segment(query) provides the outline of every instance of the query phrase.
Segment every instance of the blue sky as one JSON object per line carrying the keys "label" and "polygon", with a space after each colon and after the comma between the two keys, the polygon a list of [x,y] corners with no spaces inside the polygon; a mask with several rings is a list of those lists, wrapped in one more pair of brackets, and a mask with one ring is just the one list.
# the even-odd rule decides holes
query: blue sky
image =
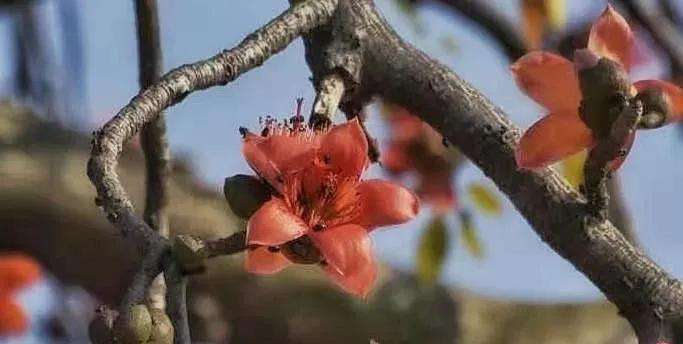
{"label": "blue sky", "polygon": [[[202,179],[218,192],[226,176],[249,171],[240,154],[239,126],[258,126],[258,115],[291,113],[296,97],[305,97],[310,105],[313,94],[308,78],[310,74],[304,61],[302,43],[298,40],[284,52],[272,58],[264,66],[249,73],[227,86],[194,93],[183,102],[168,111],[170,140],[173,152],[189,156]],[[472,260],[458,245],[450,254],[442,280],[487,295],[538,301],[569,301],[594,299],[600,295],[596,288],[570,265],[547,247],[506,200],[501,218],[477,216],[475,220],[487,252],[487,258],[481,261]],[[677,159],[681,145],[681,133],[673,127],[640,133],[634,148],[622,170],[627,203],[632,210],[639,237],[649,254],[667,270],[683,277],[681,258],[683,238],[678,215],[683,187],[678,178],[683,173],[683,161]],[[542,110],[518,91],[510,77],[507,60],[481,31],[439,7],[425,8],[418,14],[423,23],[428,23],[426,36],[417,34],[411,21],[398,11],[391,0],[377,0],[378,5],[387,18],[405,38],[452,68],[505,110],[517,125],[526,127],[538,118]],[[111,116],[137,92],[137,59],[132,1],[79,1],[84,29],[86,71],[85,79],[93,121],[84,126],[90,130]],[[232,1],[210,0],[196,2],[159,0],[165,69],[205,58],[236,44],[246,35],[286,9],[286,1]],[[398,268],[412,269],[416,242],[426,218],[423,216],[412,224],[377,232],[374,237],[380,259]],[[596,17],[605,5],[588,1],[566,1],[570,3],[569,22],[579,22],[587,16]],[[461,175],[457,182],[460,188],[470,182],[485,180],[480,171],[470,166]],[[517,18],[516,0],[497,0],[497,4],[513,18]],[[444,36],[457,43],[456,51],[445,50],[438,42]],[[380,138],[384,135],[378,117],[370,118],[370,127]],[[655,77],[658,69],[653,67],[638,71],[645,76]],[[7,66],[2,65],[2,80],[6,80]],[[2,24],[0,34],[8,28]],[[380,174],[376,166],[371,173]]]}

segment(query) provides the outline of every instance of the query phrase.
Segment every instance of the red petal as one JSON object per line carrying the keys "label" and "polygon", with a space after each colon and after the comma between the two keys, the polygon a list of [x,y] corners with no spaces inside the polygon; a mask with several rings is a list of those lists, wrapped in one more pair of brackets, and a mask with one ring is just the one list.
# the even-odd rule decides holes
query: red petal
{"label": "red petal", "polygon": [[19,253],[14,253],[10,254],[5,254],[0,256],[0,294],[10,293],[26,287],[38,280],[41,275],[41,270],[37,261],[30,257]]}
{"label": "red petal", "polygon": [[542,168],[591,146],[594,144],[594,139],[591,131],[580,118],[576,112],[572,113],[566,113],[550,114],[538,121],[525,132],[518,145],[516,152],[516,160],[519,168],[527,169]]}
{"label": "red petal", "polygon": [[510,67],[518,87],[538,103],[552,112],[566,111],[578,109],[581,97],[577,76],[572,62],[558,55],[546,52],[538,51],[529,53],[519,59]]}
{"label": "red petal", "polygon": [[634,40],[634,36],[626,20],[616,11],[609,5],[597,21],[593,25],[590,32],[588,44],[588,48],[600,56],[605,57],[622,64],[629,71],[632,61],[632,55]]}
{"label": "red petal", "polygon": [[663,92],[666,101],[669,107],[669,111],[672,117],[667,119],[670,121],[683,120],[683,89],[672,83],[660,80],[642,80],[634,83],[634,87],[640,92],[647,89],[657,89]]}
{"label": "red petal", "polygon": [[627,139],[622,148],[625,152],[625,154],[615,159],[609,163],[609,167],[610,171],[615,171],[619,169],[621,167],[625,160],[633,145],[635,138],[635,132],[633,132]]}
{"label": "red petal", "polygon": [[28,330],[28,319],[22,307],[9,297],[7,296],[0,296],[0,337],[22,334]]}
{"label": "red petal", "polygon": [[273,274],[282,270],[292,264],[290,261],[279,252],[271,252],[266,246],[261,246],[254,249],[249,249],[246,254],[244,264],[245,270],[251,273],[260,274]]}
{"label": "red petal", "polygon": [[365,298],[375,285],[377,278],[377,264],[373,258],[371,261],[363,265],[362,268],[355,273],[351,274],[341,275],[334,269],[329,266],[325,266],[325,271],[332,280],[344,290],[347,292],[362,298]]}
{"label": "red petal", "polygon": [[337,172],[345,176],[360,176],[367,166],[369,162],[368,157],[368,143],[362,128],[359,123],[357,117],[345,123],[335,126],[321,138],[319,155],[321,160],[330,166]]}
{"label": "red petal", "polygon": [[303,235],[308,231],[308,227],[303,220],[294,214],[280,198],[272,198],[257,210],[248,221],[247,228],[247,244],[252,245],[277,246],[297,238]]}
{"label": "red petal", "polygon": [[276,189],[281,190],[282,179],[282,175],[291,172],[301,169],[308,162],[312,161],[314,152],[316,145],[313,140],[303,135],[283,135],[277,134],[267,137],[262,137],[248,132],[243,141],[244,142],[242,150],[244,156],[251,168],[260,176],[267,180]]}
{"label": "red petal", "polygon": [[354,274],[360,270],[364,265],[369,263],[372,259],[372,243],[367,232],[363,227],[353,224],[348,224],[317,231],[310,232],[309,235],[329,266],[335,269],[338,273],[346,276]]}
{"label": "red petal", "polygon": [[405,172],[409,170],[412,164],[412,160],[407,153],[408,146],[405,144],[397,142],[391,142],[387,148],[383,152],[381,156],[382,162],[382,166],[391,173],[398,174]]}
{"label": "red petal", "polygon": [[403,187],[393,183],[377,179],[362,181],[356,188],[360,198],[360,212],[354,222],[369,229],[382,226],[401,224],[414,218],[418,213],[420,204],[418,198],[410,191]]}

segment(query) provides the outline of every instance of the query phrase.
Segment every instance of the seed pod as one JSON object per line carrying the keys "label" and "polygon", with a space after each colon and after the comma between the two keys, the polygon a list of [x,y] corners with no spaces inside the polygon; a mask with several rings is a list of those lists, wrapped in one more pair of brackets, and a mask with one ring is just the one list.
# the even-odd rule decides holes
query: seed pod
{"label": "seed pod", "polygon": [[174,329],[171,320],[163,310],[155,308],[151,308],[150,311],[152,322],[152,333],[148,344],[172,344],[174,339]]}
{"label": "seed pod", "polygon": [[256,177],[247,175],[236,175],[225,179],[224,192],[226,199],[233,213],[237,216],[243,219],[247,219],[267,201],[271,198],[272,193],[270,187]]}
{"label": "seed pod", "polygon": [[146,343],[150,338],[152,331],[152,320],[148,308],[144,305],[133,305],[127,314],[121,314],[116,320],[114,324],[114,334],[118,343],[123,344],[137,344]]}

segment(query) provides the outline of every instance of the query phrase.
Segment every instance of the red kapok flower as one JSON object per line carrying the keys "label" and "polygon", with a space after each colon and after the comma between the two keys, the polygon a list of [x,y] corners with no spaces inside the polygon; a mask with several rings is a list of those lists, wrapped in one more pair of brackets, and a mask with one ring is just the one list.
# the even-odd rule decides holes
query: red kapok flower
{"label": "red kapok flower", "polygon": [[28,319],[20,305],[13,299],[13,294],[35,282],[41,277],[41,271],[39,265],[34,259],[25,255],[17,253],[9,253],[0,255],[0,336],[21,334],[26,331],[28,324]]}
{"label": "red kapok flower", "polygon": [[272,197],[267,201],[249,218],[247,226],[247,242],[249,249],[246,256],[245,267],[249,272],[265,274],[276,273],[292,263],[320,263],[327,274],[346,291],[362,297],[367,295],[376,281],[377,267],[368,232],[377,227],[403,223],[415,217],[419,208],[419,201],[409,190],[386,181],[378,180],[360,180],[369,163],[367,155],[368,143],[357,119],[321,131],[305,128],[302,116],[295,116],[289,123],[281,124],[268,120],[260,136],[244,130],[243,154],[253,170],[275,190]]}
{"label": "red kapok flower", "polygon": [[11,297],[7,295],[0,295],[0,337],[14,335],[19,335],[25,332],[28,328],[28,318],[21,306]]}
{"label": "red kapok flower", "polygon": [[452,179],[453,173],[457,166],[460,159],[449,159],[447,151],[443,144],[442,136],[428,125],[402,108],[387,104],[389,119],[389,144],[382,157],[383,166],[391,173],[397,175],[414,172],[417,178],[417,193],[421,200],[432,205],[435,212],[442,213],[452,211],[457,205],[455,192],[452,186]]}
{"label": "red kapok flower", "polygon": [[31,257],[18,253],[0,254],[0,294],[4,294],[13,293],[32,284],[40,278],[41,272],[39,264]]}
{"label": "red kapok flower", "polygon": [[[517,164],[520,168],[531,169],[544,167],[585,149],[593,147],[598,140],[608,135],[613,119],[604,109],[618,92],[624,96],[641,98],[645,106],[644,113],[657,114],[656,123],[641,122],[641,127],[655,127],[683,118],[683,91],[673,84],[658,80],[645,80],[630,84],[627,73],[633,62],[632,54],[633,34],[623,17],[609,6],[591,28],[587,49],[576,50],[573,63],[557,54],[540,51],[527,54],[513,64],[511,69],[517,85],[529,96],[550,112],[528,129],[520,140],[516,153]],[[610,77],[602,77],[589,74],[596,68],[610,71]],[[624,160],[619,157],[610,167],[615,171]],[[632,137],[624,148],[628,152],[632,143]],[[578,112],[583,102],[583,114]]]}

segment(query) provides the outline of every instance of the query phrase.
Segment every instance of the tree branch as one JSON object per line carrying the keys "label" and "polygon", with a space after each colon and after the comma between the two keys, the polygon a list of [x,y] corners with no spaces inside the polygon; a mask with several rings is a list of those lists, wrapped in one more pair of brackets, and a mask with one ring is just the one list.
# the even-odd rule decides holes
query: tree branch
{"label": "tree branch", "polygon": [[[159,232],[163,236],[168,238],[169,234],[168,218],[166,211],[168,201],[167,190],[168,176],[170,172],[170,152],[166,132],[166,125],[163,113],[161,113],[158,118],[143,127],[140,136],[146,164],[146,199],[143,218],[148,225]],[[157,6],[156,0],[135,0],[139,69],[139,82],[142,89],[156,82],[162,73],[162,57]],[[148,294],[148,303],[151,308],[165,309],[165,297],[166,287],[162,276],[157,276],[150,288]]]}
{"label": "tree branch", "polygon": [[[361,81],[356,92],[355,101],[366,102],[374,96],[380,96],[419,115],[442,134],[450,142],[457,145],[511,200],[541,238],[585,275],[619,308],[622,315],[628,319],[643,343],[652,343],[658,338],[654,336],[655,325],[679,317],[683,314],[683,285],[664,271],[642,252],[629,243],[613,224],[606,220],[597,221],[588,210],[586,200],[551,169],[534,172],[518,170],[514,157],[514,151],[521,132],[507,118],[504,112],[450,70],[402,40],[378,13],[371,0],[340,0],[339,10],[330,26],[334,28],[344,28],[335,38],[356,40],[362,55]],[[315,51],[323,51],[325,46],[334,42],[324,41],[326,34],[315,32],[305,40],[310,65],[314,75],[325,71],[320,68],[324,61],[311,61]],[[329,26],[320,31],[331,31]],[[320,59],[330,58],[320,55]]]}
{"label": "tree branch", "polygon": [[[146,124],[156,119],[162,110],[179,102],[191,92],[219,85],[224,85],[246,72],[264,63],[268,58],[282,50],[297,37],[326,22],[331,16],[337,5],[337,0],[303,1],[294,5],[269,23],[246,38],[237,47],[222,52],[209,59],[176,68],[142,91],[113,118],[95,133],[92,145],[91,157],[88,163],[88,176],[97,190],[96,204],[103,208],[110,222],[116,226],[124,236],[143,253],[142,265],[136,276],[121,305],[120,311],[128,312],[131,305],[141,303],[153,278],[167,268],[172,274],[166,281],[175,283],[177,264],[170,258],[170,242],[134,215],[133,206],[117,175],[116,168],[124,143],[128,141]],[[183,309],[170,306],[172,313]],[[180,297],[183,292],[173,290],[173,294]],[[187,338],[176,338],[176,343],[181,342]],[[175,284],[168,287],[175,289]]]}

